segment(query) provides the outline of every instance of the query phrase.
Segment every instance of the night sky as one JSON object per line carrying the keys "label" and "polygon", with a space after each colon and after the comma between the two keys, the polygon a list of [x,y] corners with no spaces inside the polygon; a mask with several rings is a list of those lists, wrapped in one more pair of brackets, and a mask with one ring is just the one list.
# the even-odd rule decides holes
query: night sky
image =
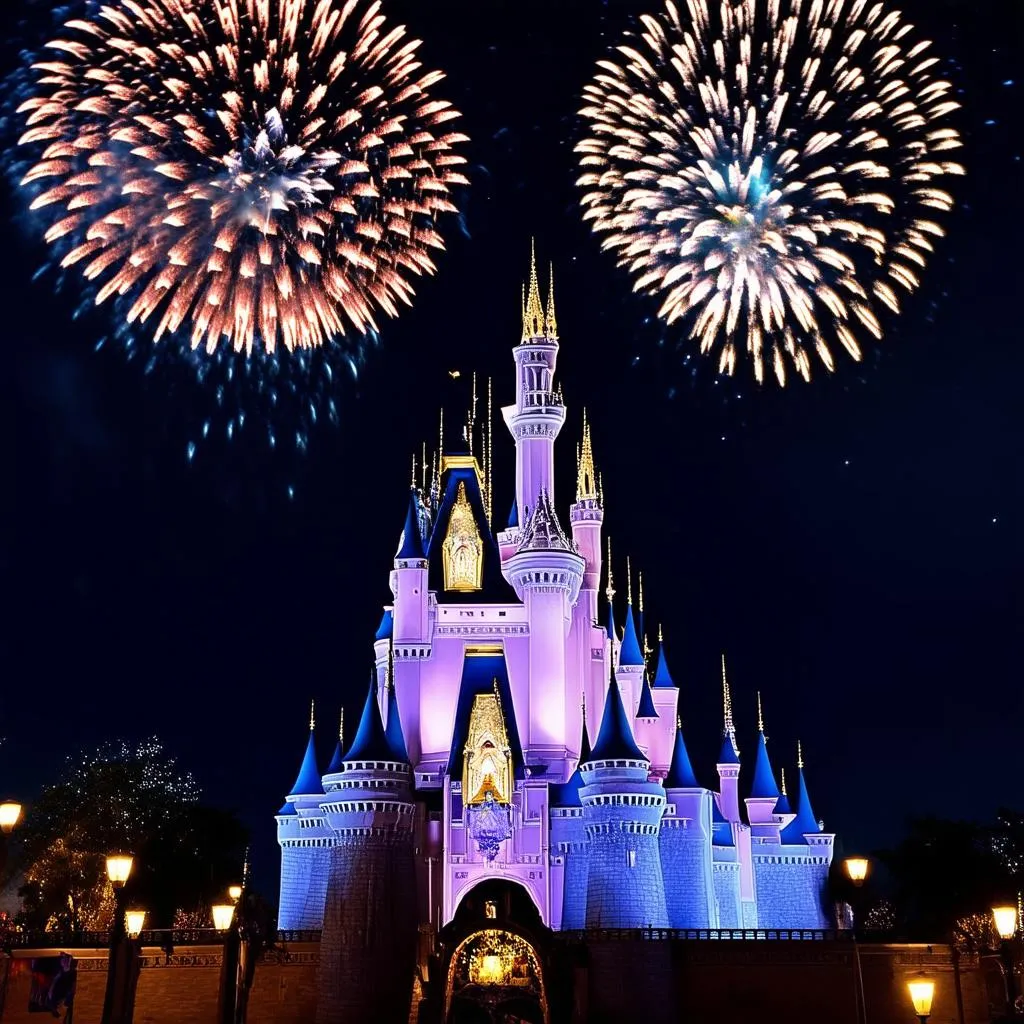
{"label": "night sky", "polygon": [[[455,423],[469,398],[446,374],[452,368],[493,376],[496,406],[511,401],[520,290],[534,233],[540,259],[555,261],[561,348],[559,374],[570,416],[557,448],[560,511],[567,519],[582,406],[589,410],[621,595],[625,554],[643,571],[648,621],[661,621],[697,773],[711,785],[721,726],[718,654],[727,651],[741,748],[752,751],[760,688],[775,767],[792,765],[802,738],[814,810],[852,851],[897,841],[907,814],[986,818],[1001,804],[1020,804],[1022,722],[1021,611],[1024,425],[1021,418],[1024,186],[1024,9],[1018,0],[909,1],[901,5],[937,44],[961,93],[968,177],[954,183],[959,204],[918,293],[859,367],[841,354],[836,375],[759,390],[743,374],[719,381],[708,364],[684,363],[679,335],[656,324],[656,302],[631,295],[630,284],[581,223],[574,186],[578,97],[595,61],[649,0],[599,4],[591,0],[387,2],[424,41],[425,60],[450,74],[442,92],[466,115],[473,183],[444,229],[449,249],[402,319],[387,323],[357,382],[335,384],[342,423],[313,430],[306,454],[282,443],[271,457],[260,439],[207,440],[186,458],[213,398],[170,369],[146,375],[115,346],[93,349],[111,327],[102,310],[73,322],[74,287],[55,297],[53,277],[31,280],[45,254],[15,219],[22,204],[9,186],[3,189],[2,339],[6,370],[0,377],[4,476],[0,552],[4,603],[0,697],[0,792],[29,800],[72,753],[109,737],[158,735],[198,778],[209,801],[238,811],[253,832],[258,882],[277,896],[273,815],[295,778],[305,741],[310,697],[317,699],[322,758],[333,748],[339,704],[356,721],[404,511],[411,454],[436,438],[439,402]],[[513,493],[513,444],[499,421],[495,430],[496,517],[502,524]],[[48,3],[9,2],[24,13],[23,39],[43,30]]]}

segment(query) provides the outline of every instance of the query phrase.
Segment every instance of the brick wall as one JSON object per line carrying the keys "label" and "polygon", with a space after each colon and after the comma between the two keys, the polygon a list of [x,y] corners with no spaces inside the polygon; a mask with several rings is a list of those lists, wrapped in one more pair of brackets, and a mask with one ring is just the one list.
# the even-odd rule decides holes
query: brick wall
{"label": "brick wall", "polygon": [[322,847],[293,847],[287,846],[282,848],[279,919],[278,926],[286,930],[318,930],[322,927],[329,863],[330,849]]}
{"label": "brick wall", "polygon": [[824,895],[827,882],[828,865],[813,863],[790,856],[774,856],[766,858],[755,856],[753,864],[758,908],[758,925],[763,928],[800,928],[821,929],[833,926],[824,908]]}
{"label": "brick wall", "polygon": [[[158,947],[145,947],[137,988],[134,1019],[135,1024],[216,1024],[223,948],[215,945],[180,947],[169,960]],[[250,999],[249,1024],[308,1024],[315,1010],[318,944],[290,943],[286,947],[287,958],[272,956],[258,966]],[[101,1016],[107,976],[107,958],[105,950],[69,950],[76,957],[78,969],[74,1016],[80,1024],[96,1024]],[[30,964],[32,957],[57,955],[61,950],[19,950],[12,961],[2,1018],[3,1024],[39,1024],[40,1015],[27,1013],[31,983]]]}

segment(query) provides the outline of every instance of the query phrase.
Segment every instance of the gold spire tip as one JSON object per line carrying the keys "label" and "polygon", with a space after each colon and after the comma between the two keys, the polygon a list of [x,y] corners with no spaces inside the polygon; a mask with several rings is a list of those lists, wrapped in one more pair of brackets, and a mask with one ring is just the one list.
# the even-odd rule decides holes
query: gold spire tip
{"label": "gold spire tip", "polygon": [[678,731],[681,731],[681,714],[677,714],[677,723],[676,721]]}
{"label": "gold spire tip", "polygon": [[642,575],[642,571],[638,571],[638,609],[642,615],[644,609]]}
{"label": "gold spire tip", "polygon": [[659,623],[658,628],[658,639],[659,643],[663,643],[663,631],[662,624]]}
{"label": "gold spire tip", "polygon": [[781,785],[780,789],[783,796],[787,795],[785,776],[785,769],[783,766],[780,770],[781,776]]}
{"label": "gold spire tip", "polygon": [[557,324],[555,311],[553,263],[549,263],[549,288],[545,315],[544,332],[547,338],[552,339],[557,338]]}
{"label": "gold spire tip", "polygon": [[627,584],[627,604],[632,607],[631,571],[630,560],[628,554],[626,560]]}
{"label": "gold spire tip", "polygon": [[760,691],[757,691],[758,726],[759,732],[764,733],[764,726],[761,695]]}
{"label": "gold spire tip", "polygon": [[310,713],[310,717],[309,724],[310,731],[313,731],[315,727],[315,699],[311,699]]}
{"label": "gold spire tip", "polygon": [[339,741],[342,746],[344,745],[344,707],[340,708],[339,731]]}
{"label": "gold spire tip", "polygon": [[798,756],[797,765],[799,769],[803,769],[804,765],[802,753],[802,747],[801,742],[799,739],[797,742],[798,752],[797,750]]}
{"label": "gold spire tip", "polygon": [[535,242],[531,237],[531,261],[529,285],[523,305],[523,323],[522,340],[545,337],[545,316],[540,297],[535,252]]}

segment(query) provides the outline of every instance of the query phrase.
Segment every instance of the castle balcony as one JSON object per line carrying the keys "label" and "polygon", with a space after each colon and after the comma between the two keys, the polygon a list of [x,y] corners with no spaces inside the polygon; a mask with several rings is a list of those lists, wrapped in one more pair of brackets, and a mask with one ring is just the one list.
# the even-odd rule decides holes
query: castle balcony
{"label": "castle balcony", "polygon": [[553,411],[565,408],[562,396],[558,393],[550,390],[532,390],[522,393],[522,409],[538,409],[542,411]]}

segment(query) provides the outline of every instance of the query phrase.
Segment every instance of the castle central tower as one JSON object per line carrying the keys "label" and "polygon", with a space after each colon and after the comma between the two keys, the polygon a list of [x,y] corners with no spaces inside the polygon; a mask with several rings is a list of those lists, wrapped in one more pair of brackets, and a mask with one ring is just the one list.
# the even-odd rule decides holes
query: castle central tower
{"label": "castle central tower", "polygon": [[525,521],[528,510],[534,508],[541,492],[546,492],[553,506],[555,502],[554,477],[554,443],[564,423],[566,414],[560,390],[555,388],[554,379],[559,348],[553,293],[553,274],[545,310],[540,298],[535,255],[531,244],[531,267],[529,289],[523,300],[521,342],[513,351],[517,369],[516,403],[501,410],[516,444],[516,500],[521,521]]}

